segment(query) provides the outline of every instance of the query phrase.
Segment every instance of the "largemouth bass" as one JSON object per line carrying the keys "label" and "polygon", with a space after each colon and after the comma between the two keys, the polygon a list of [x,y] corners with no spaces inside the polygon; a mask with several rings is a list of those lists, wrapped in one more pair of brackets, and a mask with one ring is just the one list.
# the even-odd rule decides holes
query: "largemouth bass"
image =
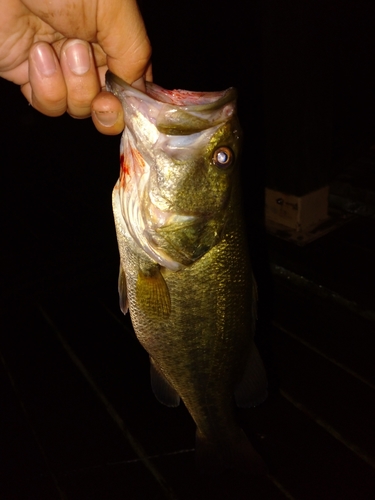
{"label": "largemouth bass", "polygon": [[169,406],[177,406],[181,398],[196,424],[196,459],[201,470],[210,472],[235,466],[253,472],[264,466],[262,461],[235,420],[234,401],[241,407],[254,406],[265,399],[267,382],[263,365],[253,341],[256,315],[256,287],[249,258],[241,209],[238,171],[241,145],[241,131],[236,114],[236,92],[233,88],[220,92],[192,92],[181,90],[168,91],[152,83],[146,83],[146,94],[133,88],[116,76],[107,72],[107,88],[119,98],[123,105],[126,127],[122,136],[120,177],[113,191],[113,209],[121,263],[119,281],[120,307],[125,314],[129,309],[136,336],[150,356],[152,388],[158,400]]}

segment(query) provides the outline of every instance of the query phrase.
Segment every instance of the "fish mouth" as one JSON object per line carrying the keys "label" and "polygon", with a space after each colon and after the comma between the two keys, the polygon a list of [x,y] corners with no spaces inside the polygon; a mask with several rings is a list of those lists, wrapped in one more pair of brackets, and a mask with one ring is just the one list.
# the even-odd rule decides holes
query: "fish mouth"
{"label": "fish mouth", "polygon": [[145,99],[149,98],[167,104],[171,104],[174,106],[185,107],[192,111],[211,111],[221,107],[227,103],[233,101],[237,96],[236,88],[232,87],[222,91],[210,92],[188,91],[179,89],[171,90],[167,90],[151,82],[145,81],[146,93],[130,85],[114,73],[108,70],[105,77],[107,85],[112,93],[121,99],[121,95],[124,91],[131,92],[135,96]]}
{"label": "fish mouth", "polygon": [[163,108],[156,118],[149,116],[151,122],[154,118],[157,129],[161,132],[168,135],[188,135],[202,131],[229,120],[235,112],[237,95],[236,89],[232,87],[222,91],[210,92],[187,91],[178,89],[172,90],[167,90],[151,82],[145,82],[146,93],[133,87],[116,75],[108,70],[106,74],[106,83],[107,89],[124,102],[125,97],[134,97],[140,105],[155,107]]}

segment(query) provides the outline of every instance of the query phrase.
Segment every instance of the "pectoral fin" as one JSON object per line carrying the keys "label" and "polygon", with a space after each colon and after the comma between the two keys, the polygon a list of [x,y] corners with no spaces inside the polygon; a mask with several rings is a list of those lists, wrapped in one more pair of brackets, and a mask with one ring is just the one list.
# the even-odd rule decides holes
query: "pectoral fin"
{"label": "pectoral fin", "polygon": [[151,317],[158,319],[165,319],[169,317],[171,310],[171,301],[168,287],[162,275],[158,265],[153,265],[145,269],[140,268],[137,279],[136,288],[136,299],[140,308]]}
{"label": "pectoral fin", "polygon": [[247,408],[256,406],[264,401],[267,396],[267,377],[263,363],[255,344],[252,349],[241,381],[237,387],[234,394],[237,406]]}
{"label": "pectoral fin", "polygon": [[127,288],[125,275],[120,262],[120,268],[119,272],[118,285],[119,300],[121,312],[122,311],[125,315],[128,311],[128,307]]}
{"label": "pectoral fin", "polygon": [[180,398],[178,394],[175,390],[169,383],[159,369],[150,355],[150,369],[151,385],[155,396],[159,402],[167,406],[172,407],[177,407],[180,402]]}

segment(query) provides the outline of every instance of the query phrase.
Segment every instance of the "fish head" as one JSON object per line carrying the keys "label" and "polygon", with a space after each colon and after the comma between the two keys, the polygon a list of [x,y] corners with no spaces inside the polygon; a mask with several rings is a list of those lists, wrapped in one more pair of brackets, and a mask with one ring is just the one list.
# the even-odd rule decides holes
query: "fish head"
{"label": "fish head", "polygon": [[190,265],[205,254],[221,239],[227,219],[228,206],[238,168],[241,143],[241,130],[236,114],[236,91],[232,88],[219,92],[192,92],[181,90],[166,90],[152,83],[146,82],[146,93],[129,86],[114,74],[107,72],[107,88],[119,98],[123,107],[126,126],[121,140],[121,160],[120,179],[115,188],[118,192],[117,201],[117,210],[121,215],[121,222],[133,239],[152,260],[172,270],[177,270]]}

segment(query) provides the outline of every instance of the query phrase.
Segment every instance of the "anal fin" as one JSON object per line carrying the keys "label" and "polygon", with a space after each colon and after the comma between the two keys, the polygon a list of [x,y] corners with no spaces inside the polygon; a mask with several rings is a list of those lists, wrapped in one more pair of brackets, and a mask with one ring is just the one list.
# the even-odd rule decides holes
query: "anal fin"
{"label": "anal fin", "polygon": [[150,369],[151,385],[155,396],[159,402],[167,406],[172,407],[177,407],[180,402],[180,397],[173,387],[170,384],[159,370],[151,356],[150,357]]}
{"label": "anal fin", "polygon": [[255,407],[264,401],[267,397],[267,378],[265,369],[258,350],[255,345],[253,345],[242,379],[235,391],[234,395],[237,406],[244,408]]}

